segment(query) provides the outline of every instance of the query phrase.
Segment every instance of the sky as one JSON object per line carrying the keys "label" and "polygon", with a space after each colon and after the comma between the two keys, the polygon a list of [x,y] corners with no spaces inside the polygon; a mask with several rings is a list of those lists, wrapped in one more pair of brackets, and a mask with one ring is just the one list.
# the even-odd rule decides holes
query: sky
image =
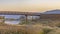
{"label": "sky", "polygon": [[16,11],[29,12],[43,12],[49,10],[60,9],[60,0],[0,0],[0,11]]}

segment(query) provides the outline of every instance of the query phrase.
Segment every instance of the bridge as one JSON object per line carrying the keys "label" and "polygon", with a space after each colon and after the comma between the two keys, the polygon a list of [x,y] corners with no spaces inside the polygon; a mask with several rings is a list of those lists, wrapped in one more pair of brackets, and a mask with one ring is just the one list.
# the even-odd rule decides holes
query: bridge
{"label": "bridge", "polygon": [[38,12],[25,12],[13,11],[0,11],[0,15],[27,15],[36,16],[40,16],[40,13]]}
{"label": "bridge", "polygon": [[[13,11],[0,11],[0,15],[25,15],[26,17],[26,23],[27,21],[27,17],[30,16],[40,16],[41,13],[35,12],[25,12]],[[33,20],[33,17],[32,18]]]}

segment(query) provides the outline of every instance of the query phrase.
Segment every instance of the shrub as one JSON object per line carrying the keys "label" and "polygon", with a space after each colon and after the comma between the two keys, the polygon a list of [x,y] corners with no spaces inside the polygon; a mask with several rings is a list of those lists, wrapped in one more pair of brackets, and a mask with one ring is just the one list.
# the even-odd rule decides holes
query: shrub
{"label": "shrub", "polygon": [[52,29],[46,28],[43,29],[44,33],[45,34],[50,33],[48,32],[52,31]]}

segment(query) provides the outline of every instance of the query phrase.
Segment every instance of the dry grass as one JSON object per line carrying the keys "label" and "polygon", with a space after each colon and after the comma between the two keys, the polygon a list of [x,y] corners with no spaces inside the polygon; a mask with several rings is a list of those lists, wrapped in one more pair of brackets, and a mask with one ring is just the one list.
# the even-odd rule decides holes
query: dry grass
{"label": "dry grass", "polygon": [[[47,34],[44,32],[52,29],[54,28],[46,26],[38,25],[18,25],[20,26],[16,25],[5,25],[3,26],[4,25],[0,26],[0,34]],[[48,28],[47,29],[47,30],[44,29]]]}
{"label": "dry grass", "polygon": [[[60,28],[59,27],[56,27],[60,23],[59,21],[48,21],[48,22],[47,21],[40,21],[41,23],[40,24],[34,24],[34,25],[32,25],[30,24],[30,25],[7,25],[7,24],[2,24],[2,23],[0,24],[0,34],[59,34],[60,31]],[[58,22],[57,24],[56,22]],[[46,23],[45,23],[46,22]],[[52,25],[53,24],[53,25]],[[53,27],[52,27],[53,26]]]}

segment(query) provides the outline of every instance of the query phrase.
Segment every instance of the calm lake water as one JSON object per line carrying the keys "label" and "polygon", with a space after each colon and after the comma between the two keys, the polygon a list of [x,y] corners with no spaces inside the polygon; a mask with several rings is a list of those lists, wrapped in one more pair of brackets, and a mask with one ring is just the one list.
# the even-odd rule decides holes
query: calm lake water
{"label": "calm lake water", "polygon": [[19,24],[20,21],[5,21],[6,24]]}
{"label": "calm lake water", "polygon": [[[18,19],[22,16],[24,15],[0,15],[1,16],[5,16],[5,18],[13,18]],[[8,24],[17,24],[21,21],[11,21],[5,20],[5,23]]]}
{"label": "calm lake water", "polygon": [[[21,17],[22,16],[26,17],[24,15],[0,15],[1,16],[5,16],[5,19],[8,18],[20,19]],[[21,20],[13,21],[5,20],[5,23],[8,24],[18,24],[20,21]],[[41,18],[40,17],[36,16],[33,16],[33,19],[37,18]],[[32,19],[32,16],[28,16],[28,19]]]}

